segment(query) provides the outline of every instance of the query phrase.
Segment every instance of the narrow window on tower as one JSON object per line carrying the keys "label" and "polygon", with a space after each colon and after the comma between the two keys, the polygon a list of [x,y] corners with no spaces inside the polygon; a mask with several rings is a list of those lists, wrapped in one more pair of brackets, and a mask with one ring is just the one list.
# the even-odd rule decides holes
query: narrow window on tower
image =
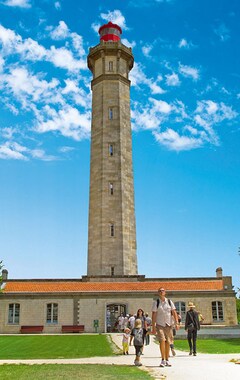
{"label": "narrow window on tower", "polygon": [[112,120],[113,118],[113,108],[109,108],[109,120]]}
{"label": "narrow window on tower", "polygon": [[110,224],[110,236],[113,237],[115,236],[115,231],[114,224]]}
{"label": "narrow window on tower", "polygon": [[114,151],[113,144],[109,144],[108,151],[109,149],[109,156],[113,156]]}
{"label": "narrow window on tower", "polygon": [[109,185],[109,194],[112,195],[113,195],[114,191],[113,183],[110,182]]}
{"label": "narrow window on tower", "polygon": [[109,61],[109,71],[112,72],[113,72],[113,61]]}
{"label": "narrow window on tower", "polygon": [[111,270],[111,276],[114,276],[114,267],[112,265]]}

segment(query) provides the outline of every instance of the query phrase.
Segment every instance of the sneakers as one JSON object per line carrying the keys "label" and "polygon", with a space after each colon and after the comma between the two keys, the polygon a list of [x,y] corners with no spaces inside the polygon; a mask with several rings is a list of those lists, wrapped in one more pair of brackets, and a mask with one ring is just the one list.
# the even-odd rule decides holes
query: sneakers
{"label": "sneakers", "polygon": [[171,348],[172,355],[175,356],[176,356],[176,352],[175,352],[174,348]]}
{"label": "sneakers", "polygon": [[193,356],[196,356],[197,354],[198,353],[193,353]]}
{"label": "sneakers", "polygon": [[134,363],[135,366],[142,366],[142,363],[138,361],[135,360]]}
{"label": "sneakers", "polygon": [[160,364],[160,367],[171,367],[172,366],[167,359],[166,361],[164,360],[162,360]]}
{"label": "sneakers", "polygon": [[192,351],[191,352],[190,350],[189,355],[192,355]]}

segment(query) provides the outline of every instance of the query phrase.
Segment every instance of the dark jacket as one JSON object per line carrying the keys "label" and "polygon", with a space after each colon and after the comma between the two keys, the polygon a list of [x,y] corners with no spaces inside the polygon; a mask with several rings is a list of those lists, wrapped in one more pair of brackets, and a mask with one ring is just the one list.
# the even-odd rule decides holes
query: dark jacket
{"label": "dark jacket", "polygon": [[198,314],[195,310],[189,309],[191,310],[187,311],[185,322],[185,330],[187,330],[189,325],[192,323],[193,323],[196,330],[200,330],[200,326]]}

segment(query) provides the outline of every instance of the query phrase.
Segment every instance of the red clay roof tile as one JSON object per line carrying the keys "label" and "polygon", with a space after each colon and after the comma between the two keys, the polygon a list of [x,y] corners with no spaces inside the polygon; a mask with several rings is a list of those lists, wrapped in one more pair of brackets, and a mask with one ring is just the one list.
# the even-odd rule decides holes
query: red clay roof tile
{"label": "red clay roof tile", "polygon": [[13,281],[7,282],[4,288],[4,293],[64,293],[85,292],[90,293],[119,292],[125,292],[129,293],[136,292],[157,292],[158,287],[163,287],[167,290],[172,291],[216,291],[223,290],[223,282],[220,278],[216,280],[193,280],[169,281],[123,282],[103,282],[59,281]]}

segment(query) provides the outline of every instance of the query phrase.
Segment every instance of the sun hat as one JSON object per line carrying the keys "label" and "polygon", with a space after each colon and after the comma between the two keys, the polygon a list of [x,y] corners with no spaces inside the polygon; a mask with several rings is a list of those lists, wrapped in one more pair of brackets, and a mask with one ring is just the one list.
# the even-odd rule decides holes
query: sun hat
{"label": "sun hat", "polygon": [[189,302],[188,305],[189,308],[195,308],[195,306],[193,302]]}

